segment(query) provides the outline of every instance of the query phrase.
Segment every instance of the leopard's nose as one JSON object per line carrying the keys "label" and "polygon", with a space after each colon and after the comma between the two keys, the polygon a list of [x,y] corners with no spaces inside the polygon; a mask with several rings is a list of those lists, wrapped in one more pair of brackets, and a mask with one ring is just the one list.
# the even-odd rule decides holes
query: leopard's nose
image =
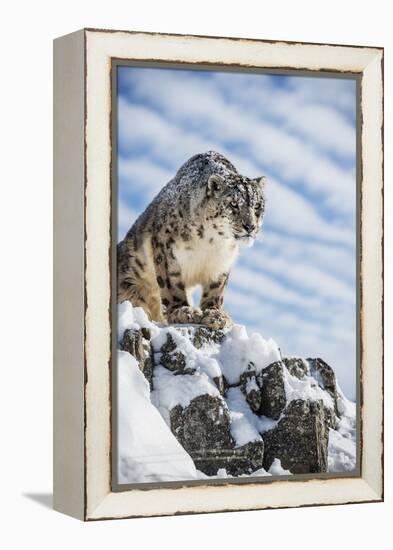
{"label": "leopard's nose", "polygon": [[255,225],[253,224],[247,223],[243,223],[243,227],[248,234],[252,233],[255,229]]}

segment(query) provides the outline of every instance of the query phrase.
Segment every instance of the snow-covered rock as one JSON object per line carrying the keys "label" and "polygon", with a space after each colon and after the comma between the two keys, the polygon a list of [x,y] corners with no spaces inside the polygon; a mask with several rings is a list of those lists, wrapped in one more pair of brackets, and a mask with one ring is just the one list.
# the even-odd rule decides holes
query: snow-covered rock
{"label": "snow-covered rock", "polygon": [[119,346],[121,350],[126,351],[134,357],[137,361],[140,369],[149,383],[150,387],[152,387],[153,368],[153,364],[150,341],[151,335],[150,329],[146,328],[127,328],[124,332],[121,340]]}
{"label": "snow-covered rock", "polygon": [[134,308],[127,302],[119,305],[118,340],[119,344],[118,409],[118,463],[120,483],[198,479],[210,477],[283,475],[354,470],[356,463],[356,420],[355,405],[347,400],[338,386],[333,369],[320,359],[282,358],[277,343],[258,334],[248,335],[245,327],[237,325],[226,331],[210,329],[200,325],[164,325],[150,322],[141,308]]}

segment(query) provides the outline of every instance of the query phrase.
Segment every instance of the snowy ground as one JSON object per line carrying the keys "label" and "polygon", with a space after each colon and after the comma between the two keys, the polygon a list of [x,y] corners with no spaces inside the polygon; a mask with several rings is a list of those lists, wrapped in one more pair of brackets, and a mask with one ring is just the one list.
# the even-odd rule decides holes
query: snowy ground
{"label": "snowy ground", "polygon": [[339,412],[342,415],[337,430],[330,430],[329,442],[328,469],[329,472],[350,472],[356,468],[356,404],[346,399],[339,387]]}
{"label": "snowy ground", "polygon": [[[203,394],[220,395],[213,378],[223,374],[230,384],[236,384],[251,360],[258,372],[280,358],[280,352],[275,342],[271,339],[266,340],[259,334],[248,335],[245,327],[236,325],[230,330],[222,344],[211,344],[198,351],[192,344],[183,327],[169,327],[150,322],[141,308],[133,308],[128,302],[119,305],[118,328],[119,342],[126,328],[150,328],[153,350],[158,354],[169,332],[186,357],[187,368],[193,369],[194,374],[177,376],[164,367],[159,366],[154,368],[154,388],[152,392],[134,357],[127,352],[118,350],[118,482],[123,483],[206,479],[206,475],[196,469],[193,461],[169,429],[169,411],[178,404],[186,407],[193,398]],[[328,466],[329,472],[348,472],[354,469],[356,464],[356,405],[347,400],[339,389],[339,406],[341,419],[337,430],[330,430]],[[260,439],[264,432],[272,428],[278,422],[268,418],[255,415],[250,409],[240,388],[235,387],[228,390],[225,400],[231,419],[231,434],[238,446]],[[326,406],[333,407],[332,399],[315,384],[315,380],[310,377],[301,380],[286,373],[285,384],[287,401],[294,399],[323,399]],[[254,472],[253,476],[287,475],[291,473],[283,468],[277,458],[267,473],[263,468]],[[228,477],[225,470],[219,470],[216,478]]]}

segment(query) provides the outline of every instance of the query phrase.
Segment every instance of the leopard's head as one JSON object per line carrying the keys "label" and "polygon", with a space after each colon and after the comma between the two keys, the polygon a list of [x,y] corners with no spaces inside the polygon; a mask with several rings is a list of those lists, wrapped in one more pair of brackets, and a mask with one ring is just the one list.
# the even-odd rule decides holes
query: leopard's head
{"label": "leopard's head", "polygon": [[221,217],[226,219],[235,240],[242,244],[248,246],[252,245],[262,225],[265,207],[264,189],[265,181],[265,177],[253,179],[247,178],[236,173],[234,173],[229,176],[223,176],[216,174],[211,175],[208,181],[207,190],[208,197],[216,201],[217,209]]}

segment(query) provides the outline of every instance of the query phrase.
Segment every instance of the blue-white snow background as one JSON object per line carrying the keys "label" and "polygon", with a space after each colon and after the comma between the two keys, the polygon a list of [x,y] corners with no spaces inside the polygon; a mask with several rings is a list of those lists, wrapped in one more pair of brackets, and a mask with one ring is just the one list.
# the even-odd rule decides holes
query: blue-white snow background
{"label": "blue-white snow background", "polygon": [[133,222],[157,193],[174,175],[183,162],[193,155],[213,149],[222,153],[232,161],[240,173],[250,177],[267,175],[265,219],[262,234],[251,249],[242,249],[235,267],[231,273],[225,297],[225,307],[235,321],[276,340],[284,355],[319,356],[331,364],[347,397],[354,400],[356,396],[356,148],[356,82],[352,79],[270,75],[186,70],[126,67],[118,67],[118,232],[120,241]]}

